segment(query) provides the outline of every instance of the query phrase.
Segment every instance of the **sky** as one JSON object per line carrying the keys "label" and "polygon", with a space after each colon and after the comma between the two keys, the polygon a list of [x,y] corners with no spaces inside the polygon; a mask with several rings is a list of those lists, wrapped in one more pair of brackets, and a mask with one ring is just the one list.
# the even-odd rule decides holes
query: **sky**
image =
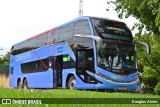
{"label": "sky", "polygon": [[[78,17],[79,4],[79,0],[0,0],[0,38],[1,36],[0,43],[0,49],[3,48],[3,52],[0,52],[0,56],[4,52],[5,52],[9,51],[12,45],[42,32],[55,27],[71,20]],[[111,9],[109,10],[111,11],[106,11],[107,5],[107,0],[83,0],[83,16],[92,16],[105,17],[116,20],[120,20],[117,16],[116,12]],[[126,23],[131,29],[133,25],[137,20],[132,17],[129,17],[131,18],[121,20],[122,21]]]}

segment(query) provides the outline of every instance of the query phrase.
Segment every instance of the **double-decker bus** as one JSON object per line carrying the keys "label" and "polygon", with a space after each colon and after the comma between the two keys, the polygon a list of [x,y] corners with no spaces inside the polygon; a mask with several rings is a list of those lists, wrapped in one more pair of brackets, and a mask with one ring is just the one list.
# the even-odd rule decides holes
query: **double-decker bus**
{"label": "double-decker bus", "polygon": [[141,83],[139,77],[137,67],[136,44],[140,44],[146,46],[147,53],[149,53],[150,49],[148,45],[144,43],[140,42],[135,42],[131,32],[125,23],[118,21],[105,18],[93,17],[79,17],[60,26],[50,29],[49,30],[34,36],[12,46],[11,50],[10,65],[10,86],[14,88],[53,88],[62,87],[60,88],[77,89],[106,89],[118,91],[133,91],[137,90]]}

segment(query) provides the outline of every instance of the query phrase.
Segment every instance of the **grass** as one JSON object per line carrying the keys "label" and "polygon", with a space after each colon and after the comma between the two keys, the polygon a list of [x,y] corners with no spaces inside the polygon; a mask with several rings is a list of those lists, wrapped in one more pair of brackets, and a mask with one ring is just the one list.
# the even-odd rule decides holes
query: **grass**
{"label": "grass", "polygon": [[0,91],[0,98],[160,98],[160,96],[159,95],[143,94],[137,93],[121,92],[110,92],[112,93],[108,92],[104,91],[105,92],[95,91],[78,90],[59,89],[47,89],[43,90],[33,89],[24,90],[20,89],[4,88],[1,88]]}
{"label": "grass", "polygon": [[[93,98],[97,98],[97,102],[102,99],[99,98],[126,98],[141,98],[139,99],[148,98],[160,98],[160,96],[156,95],[148,94],[144,94],[124,92],[112,92],[102,91],[104,92],[96,91],[77,90],[58,89],[37,89],[27,89],[29,90],[15,89],[9,88],[8,81],[8,77],[4,76],[6,75],[1,75],[0,78],[0,87],[1,85],[0,92],[0,98],[43,98],[47,100],[45,101],[49,100],[46,98],[72,98],[73,102],[78,100],[80,100],[75,98],[81,98],[81,100],[86,100],[87,103],[87,100],[92,100]],[[0,107],[15,107],[13,106],[20,107],[28,107],[32,106],[37,107],[67,107],[88,107],[107,107],[105,106],[117,107],[121,106],[122,107],[160,107],[160,105],[158,104],[50,104],[32,105],[26,105],[15,104],[11,105],[0,105]],[[114,99],[113,100],[112,102],[114,102]],[[68,99],[63,99],[66,100]],[[86,98],[88,99],[85,99]]]}
{"label": "grass", "polygon": [[[51,89],[41,90],[35,89],[23,90],[8,88],[1,88],[0,91],[0,98],[46,98],[44,99],[51,98],[74,98],[77,99],[75,100],[73,99],[71,99],[75,101],[78,100],[77,98],[83,98],[82,101],[85,98],[91,99],[96,98],[131,98],[151,98],[160,98],[160,96],[156,95],[144,94],[135,93],[119,92],[111,92],[113,93],[105,92],[90,91],[82,90],[76,90],[58,89]],[[160,105],[156,104],[119,104],[121,105],[117,104],[54,104],[55,107],[56,106],[61,107],[66,106],[71,107],[80,106],[78,107],[87,106],[91,107],[95,106],[106,107],[106,105],[109,105],[114,107],[119,106],[128,107],[132,107],[136,106],[139,107],[143,106],[148,107],[159,107]],[[31,105],[34,106],[40,107],[38,106],[47,107],[52,107],[53,105],[48,105],[45,104],[41,105]],[[10,105],[11,107],[15,105]],[[27,105],[22,105],[25,106],[29,106]],[[17,105],[15,106],[19,106],[21,105]],[[9,105],[5,106],[8,107],[8,106]]]}

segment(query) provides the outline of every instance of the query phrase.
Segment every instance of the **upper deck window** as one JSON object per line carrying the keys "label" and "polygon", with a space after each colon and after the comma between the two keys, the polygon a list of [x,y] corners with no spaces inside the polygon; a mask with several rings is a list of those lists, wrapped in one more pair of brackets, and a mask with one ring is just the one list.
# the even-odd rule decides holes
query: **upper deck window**
{"label": "upper deck window", "polygon": [[88,21],[86,20],[78,20],[80,21],[76,21],[74,27],[74,33],[77,34],[91,35],[91,32]]}

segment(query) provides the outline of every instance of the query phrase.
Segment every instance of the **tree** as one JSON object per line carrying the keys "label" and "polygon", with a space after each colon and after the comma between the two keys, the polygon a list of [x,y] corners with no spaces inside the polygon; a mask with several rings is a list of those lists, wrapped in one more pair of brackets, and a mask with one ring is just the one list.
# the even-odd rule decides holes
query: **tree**
{"label": "tree", "polygon": [[142,41],[148,43],[151,47],[152,52],[151,53],[150,55],[146,55],[145,50],[145,48],[143,47],[137,46],[138,60],[138,71],[141,72],[142,72],[143,76],[143,81],[145,84],[147,88],[147,91],[152,92],[154,91],[154,89],[158,83],[159,81],[160,83],[160,59],[159,61],[160,57],[160,53],[159,48],[160,50],[160,45],[159,41],[158,36],[149,34],[143,34],[143,36],[139,33],[137,33],[135,37],[135,40],[140,41]]}
{"label": "tree", "polygon": [[4,56],[0,58],[0,73],[4,73],[4,74],[8,75],[9,70],[10,56],[10,52],[8,52],[8,53],[4,55]]}
{"label": "tree", "polygon": [[6,54],[1,58],[0,59],[0,65],[9,65],[10,61],[10,52],[9,52]]}
{"label": "tree", "polygon": [[145,25],[146,30],[153,33],[157,35],[160,35],[160,0],[111,0],[111,1],[107,3],[110,4],[115,5],[115,10],[118,14],[119,18],[125,18],[123,17],[128,18],[130,16],[132,16],[138,19],[141,23],[135,23],[135,26],[133,27],[139,28],[137,29],[142,30],[144,27]]}

